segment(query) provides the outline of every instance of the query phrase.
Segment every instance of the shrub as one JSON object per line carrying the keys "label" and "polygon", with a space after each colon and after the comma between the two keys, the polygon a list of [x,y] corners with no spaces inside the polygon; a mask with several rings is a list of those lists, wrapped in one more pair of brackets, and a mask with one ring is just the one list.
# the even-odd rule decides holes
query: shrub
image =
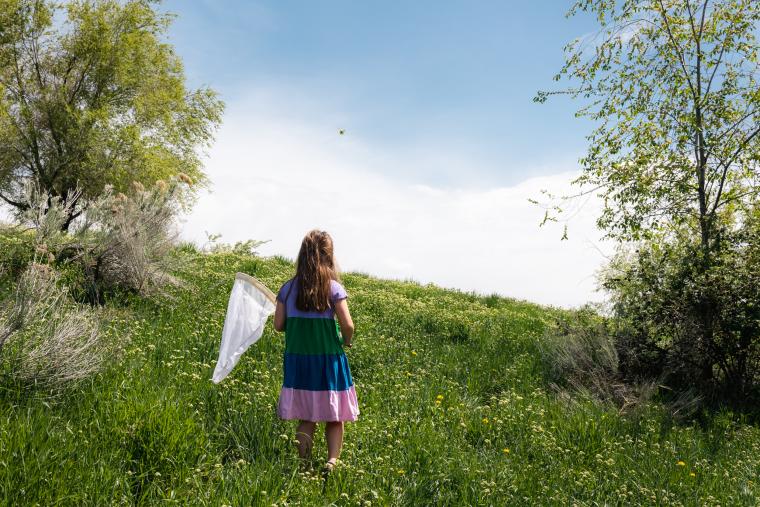
{"label": "shrub", "polygon": [[198,246],[194,242],[190,241],[180,241],[176,247],[176,251],[181,253],[190,254],[196,254],[200,253]]}
{"label": "shrub", "polygon": [[105,292],[117,288],[126,289],[142,295],[150,295],[161,291],[163,286],[180,284],[170,273],[179,267],[180,257],[169,255],[179,235],[174,227],[175,219],[186,202],[187,196],[184,178],[173,178],[168,182],[160,181],[150,190],[135,182],[130,196],[121,193],[114,195],[110,188],[95,201],[88,205],[86,213],[70,226],[68,234],[62,230],[70,211],[60,199],[41,193],[30,187],[26,193],[28,209],[21,217],[22,221],[32,226],[36,233],[36,249],[50,253],[58,264],[75,263],[81,267],[86,287],[86,298],[89,302],[102,304]]}
{"label": "shrub", "polygon": [[[176,259],[169,254],[176,242],[178,234],[174,227],[174,222],[179,210],[175,200],[183,190],[178,181],[149,190],[137,185],[131,197],[121,194],[114,196],[108,194],[95,205],[88,217],[92,222],[93,240],[88,267],[96,284],[101,280],[108,287],[120,287],[130,289],[142,295],[149,295],[167,284],[176,285],[180,282],[169,273],[175,266]],[[88,230],[82,232],[87,235]]]}
{"label": "shrub", "polygon": [[604,286],[610,291],[615,319],[617,343],[622,371],[628,378],[645,377],[660,377],[670,386],[678,391],[694,389],[715,400],[730,398],[734,401],[751,404],[760,390],[760,255],[760,218],[757,214],[748,216],[737,231],[722,231],[720,246],[706,263],[697,241],[687,234],[679,234],[666,240],[652,241],[640,245],[637,251],[616,258],[604,279]]}
{"label": "shrub", "polygon": [[0,252],[2,252],[2,260],[0,278],[5,277],[14,278],[20,274],[31,261],[34,255],[34,234],[16,227],[4,225],[0,225]]}
{"label": "shrub", "polygon": [[31,263],[18,279],[15,291],[10,301],[5,301],[0,314],[0,355],[4,373],[17,380],[46,385],[57,385],[85,378],[98,371],[111,351],[100,332],[100,319],[96,310],[74,304],[65,287],[60,284],[59,274],[47,265]]}
{"label": "shrub", "polygon": [[207,231],[207,241],[202,248],[204,252],[211,253],[229,253],[247,256],[257,256],[259,247],[269,241],[267,240],[254,240],[250,239],[245,241],[239,241],[232,244],[220,242],[221,234],[209,234]]}

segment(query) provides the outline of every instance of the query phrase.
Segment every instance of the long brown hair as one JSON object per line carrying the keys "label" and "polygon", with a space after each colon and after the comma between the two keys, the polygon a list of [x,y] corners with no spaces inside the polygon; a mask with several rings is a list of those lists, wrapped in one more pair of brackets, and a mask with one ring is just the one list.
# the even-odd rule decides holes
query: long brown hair
{"label": "long brown hair", "polygon": [[318,230],[312,230],[307,233],[302,242],[296,264],[296,273],[294,282],[298,284],[298,291],[296,301],[296,308],[302,311],[314,311],[323,312],[331,306],[330,294],[331,288],[331,280],[339,280],[338,270],[333,255],[333,240],[327,232]]}

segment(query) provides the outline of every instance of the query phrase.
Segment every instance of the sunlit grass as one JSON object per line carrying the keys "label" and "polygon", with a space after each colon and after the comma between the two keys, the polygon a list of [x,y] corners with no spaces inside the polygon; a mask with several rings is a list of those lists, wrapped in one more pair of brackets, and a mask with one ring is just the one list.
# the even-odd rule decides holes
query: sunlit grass
{"label": "sunlit grass", "polygon": [[[282,379],[283,336],[269,327],[222,385],[211,383],[227,301],[236,270],[254,274],[275,291],[293,273],[287,258],[263,260],[230,254],[204,255],[185,249],[193,268],[183,277],[190,283],[161,302],[134,298],[121,302],[110,331],[131,337],[123,354],[107,371],[73,391],[51,398],[4,385],[0,398],[0,498],[4,504],[146,504],[167,501],[204,505],[326,505],[362,505],[571,504],[757,505],[760,500],[760,429],[719,413],[707,427],[673,424],[654,404],[631,418],[587,402],[567,407],[548,392],[536,354],[536,342],[556,311],[493,296],[483,297],[405,282],[389,282],[358,274],[343,277],[357,331],[348,354],[361,411],[358,422],[347,424],[341,464],[325,484],[318,475],[299,472],[293,438],[294,422],[280,421],[274,412]],[[321,425],[314,449],[317,468],[327,454]]]}

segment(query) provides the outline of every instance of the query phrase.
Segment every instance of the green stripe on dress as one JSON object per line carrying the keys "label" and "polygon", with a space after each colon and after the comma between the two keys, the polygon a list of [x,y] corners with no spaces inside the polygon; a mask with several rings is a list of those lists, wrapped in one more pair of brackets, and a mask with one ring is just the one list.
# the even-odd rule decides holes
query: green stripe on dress
{"label": "green stripe on dress", "polygon": [[286,321],[286,353],[303,354],[339,354],[343,352],[342,345],[338,333],[338,324],[334,319],[320,318],[288,317]]}

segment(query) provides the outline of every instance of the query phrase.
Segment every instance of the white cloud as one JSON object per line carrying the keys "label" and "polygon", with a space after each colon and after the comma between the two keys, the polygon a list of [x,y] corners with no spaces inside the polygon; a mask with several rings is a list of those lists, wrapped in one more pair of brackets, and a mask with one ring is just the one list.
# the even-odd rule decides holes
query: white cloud
{"label": "white cloud", "polygon": [[[454,146],[441,143],[438,153],[392,156],[374,147],[350,129],[350,117],[324,114],[309,105],[292,106],[292,99],[270,91],[251,94],[251,100],[228,106],[228,113],[205,168],[213,183],[212,194],[203,193],[184,225],[183,236],[202,244],[206,238],[204,231],[222,234],[222,242],[261,238],[271,241],[260,249],[263,255],[281,254],[295,258],[303,235],[311,228],[327,229],[334,238],[337,258],[344,271],[360,270],[380,277],[407,278],[486,294],[495,293],[546,304],[574,306],[596,298],[594,273],[605,260],[597,247],[605,249],[593,224],[599,206],[592,202],[580,209],[570,223],[570,240],[560,241],[563,226],[551,223],[539,229],[543,211],[526,201],[544,187],[556,193],[575,190],[568,185],[574,174],[559,166],[556,176],[533,178],[511,187],[482,189],[475,183],[459,190],[417,185],[384,176],[392,163],[414,175],[415,167],[448,157],[466,175],[469,169]],[[348,128],[345,136],[337,134],[340,127]]]}
{"label": "white cloud", "polygon": [[[455,146],[443,142],[436,154],[419,151],[392,156],[359,139],[360,135],[350,129],[351,119],[344,115],[328,115],[303,97],[288,96],[289,106],[280,94],[270,89],[252,93],[250,100],[232,105],[205,167],[213,183],[211,194],[203,191],[193,212],[183,220],[183,236],[202,245],[206,240],[205,231],[222,234],[222,242],[252,239],[271,240],[259,250],[265,255],[281,254],[294,259],[304,234],[313,227],[329,231],[334,238],[337,258],[344,271],[362,271],[381,277],[408,279],[487,294],[496,293],[540,303],[569,307],[602,298],[595,291],[595,272],[605,261],[603,252],[611,252],[611,246],[600,242],[594,223],[599,207],[593,200],[571,213],[569,241],[560,241],[563,225],[550,223],[539,229],[543,211],[526,200],[539,197],[541,188],[559,194],[577,191],[569,183],[576,174],[560,166],[554,176],[531,178],[515,186],[481,189],[476,182],[461,189],[439,188],[405,182],[384,176],[385,169],[393,164],[395,176],[406,171],[413,176],[416,167],[440,163],[467,174],[469,169]],[[0,220],[8,220],[7,210],[0,207]],[[345,136],[338,135],[339,127],[348,127]]]}

